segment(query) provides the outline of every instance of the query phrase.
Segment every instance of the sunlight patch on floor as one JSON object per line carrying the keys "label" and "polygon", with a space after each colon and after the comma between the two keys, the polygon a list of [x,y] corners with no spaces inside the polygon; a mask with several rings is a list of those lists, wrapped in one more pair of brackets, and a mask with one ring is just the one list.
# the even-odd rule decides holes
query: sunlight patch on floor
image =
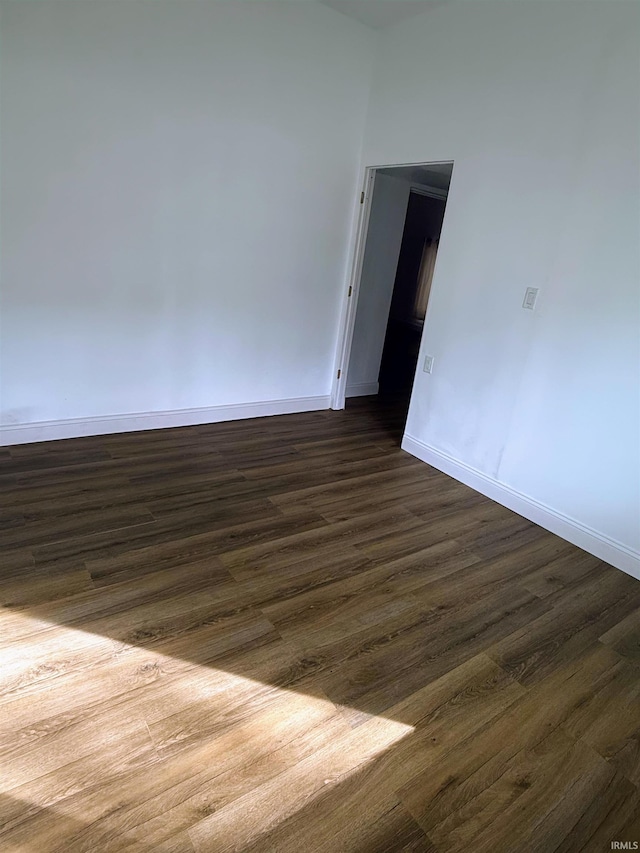
{"label": "sunlight patch on floor", "polygon": [[[131,835],[146,841],[160,839],[166,823],[167,804],[163,804],[169,771],[173,786],[196,775],[198,803],[205,795],[215,813],[198,822],[198,833],[238,831],[250,798],[253,808],[289,816],[332,787],[336,786],[414,730],[413,726],[376,716],[354,729],[320,690],[311,685],[292,690],[272,685],[288,670],[287,649],[293,666],[297,655],[287,644],[258,645],[243,652],[240,665],[260,671],[265,681],[216,667],[195,663],[75,628],[57,625],[27,614],[0,610],[0,745],[3,755],[0,790],[29,809],[49,809],[50,820],[76,821],[98,833],[101,819],[117,832],[122,810],[139,809],[140,828]],[[284,802],[275,779],[292,773],[291,796]],[[1,643],[17,621],[22,622],[19,640]],[[27,828],[12,820],[7,841]],[[101,796],[87,794],[99,782]],[[120,817],[108,816],[115,805]],[[170,808],[184,808],[179,799]],[[122,777],[128,781],[123,794]]]}

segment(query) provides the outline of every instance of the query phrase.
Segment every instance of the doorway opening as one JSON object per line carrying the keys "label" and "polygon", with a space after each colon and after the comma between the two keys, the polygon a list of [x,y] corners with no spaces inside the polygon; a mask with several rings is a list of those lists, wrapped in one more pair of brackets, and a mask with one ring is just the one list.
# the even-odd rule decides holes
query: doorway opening
{"label": "doorway opening", "polygon": [[343,365],[334,382],[332,407],[338,409],[373,405],[394,423],[398,439],[402,437],[418,362],[434,271],[453,167],[452,161],[404,166],[379,167],[368,169],[358,232],[353,273],[343,327],[343,339],[339,354],[339,364]]}

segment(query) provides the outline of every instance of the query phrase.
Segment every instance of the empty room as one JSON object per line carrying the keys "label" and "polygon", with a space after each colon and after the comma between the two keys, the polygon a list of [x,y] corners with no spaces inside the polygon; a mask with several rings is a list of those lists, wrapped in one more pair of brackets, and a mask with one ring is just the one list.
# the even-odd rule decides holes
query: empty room
{"label": "empty room", "polygon": [[622,0],[0,0],[0,850],[14,853],[577,853],[640,849],[640,2]]}

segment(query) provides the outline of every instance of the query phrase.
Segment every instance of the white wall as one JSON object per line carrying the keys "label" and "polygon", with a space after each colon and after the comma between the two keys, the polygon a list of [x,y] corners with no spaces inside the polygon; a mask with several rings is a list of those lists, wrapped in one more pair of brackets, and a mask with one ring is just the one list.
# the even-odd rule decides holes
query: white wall
{"label": "white wall", "polygon": [[377,393],[378,377],[397,266],[402,240],[411,182],[384,175],[376,174],[361,274],[353,338],[348,369],[346,397]]}
{"label": "white wall", "polygon": [[[3,2],[1,14],[2,297],[1,422],[6,425],[243,404],[303,398],[328,406],[340,304],[343,294],[375,33],[342,15],[315,3],[227,3],[131,0],[124,2]],[[8,438],[51,437],[52,432],[12,430]],[[78,425],[59,428],[56,434],[76,434]],[[101,431],[95,421],[82,431]]]}
{"label": "white wall", "polygon": [[[640,8],[636,3],[608,2],[449,3],[384,32],[376,69],[365,143],[364,164],[455,159],[455,165],[421,352],[435,355],[434,374],[418,373],[407,426],[406,448],[465,479],[622,567],[640,574],[639,435],[640,259],[639,255],[640,77],[638,70]],[[536,312],[521,309],[525,287],[541,288]]]}

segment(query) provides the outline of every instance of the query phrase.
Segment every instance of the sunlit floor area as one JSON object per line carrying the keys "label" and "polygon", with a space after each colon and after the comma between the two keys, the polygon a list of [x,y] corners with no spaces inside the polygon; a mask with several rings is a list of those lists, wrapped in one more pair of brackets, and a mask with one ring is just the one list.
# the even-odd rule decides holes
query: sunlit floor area
{"label": "sunlit floor area", "polygon": [[0,543],[2,547],[0,633],[0,849],[4,851],[219,853],[226,851],[369,853],[472,851],[476,853],[603,853],[615,842],[640,841],[640,583],[400,451],[403,412],[395,403],[362,399],[345,410],[18,446],[0,451]]}

